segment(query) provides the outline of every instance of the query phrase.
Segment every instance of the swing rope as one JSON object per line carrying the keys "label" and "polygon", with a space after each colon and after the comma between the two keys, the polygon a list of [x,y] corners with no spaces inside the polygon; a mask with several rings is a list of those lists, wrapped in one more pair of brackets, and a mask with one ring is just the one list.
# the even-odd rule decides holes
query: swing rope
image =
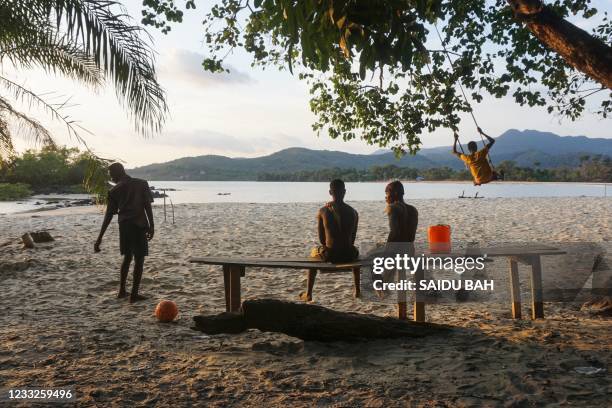
{"label": "swing rope", "polygon": [[[486,145],[486,141],[485,141],[479,125],[474,114],[473,109],[467,97],[464,89],[460,81],[458,81],[459,88],[465,101],[469,108],[469,112],[477,129],[484,147]],[[436,24],[434,22],[434,26],[444,52],[452,70],[455,72],[454,69],[453,62],[446,47],[441,35]],[[487,159],[492,169],[495,170],[489,154],[487,151]],[[459,144],[460,148],[463,154],[465,154],[460,141]]]}

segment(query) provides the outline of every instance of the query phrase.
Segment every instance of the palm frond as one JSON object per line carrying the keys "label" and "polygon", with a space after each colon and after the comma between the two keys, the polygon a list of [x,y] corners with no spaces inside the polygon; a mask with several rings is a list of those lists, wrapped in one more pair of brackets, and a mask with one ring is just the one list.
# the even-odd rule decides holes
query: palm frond
{"label": "palm frond", "polygon": [[[9,125],[3,114],[0,111],[0,170],[3,170],[12,159],[15,153],[14,147],[12,141],[12,136],[10,130]],[[1,104],[1,98],[0,101]]]}
{"label": "palm frond", "polygon": [[89,193],[94,195],[95,199],[98,204],[104,204],[106,203],[109,186],[108,166],[112,163],[112,160],[101,158],[90,152],[86,153],[87,159],[87,166],[85,174],[85,178],[83,184],[85,188]]}
{"label": "palm frond", "polygon": [[19,133],[36,141],[44,146],[55,147],[56,143],[48,130],[36,120],[17,110],[4,98],[0,96],[0,114],[2,114],[1,121],[3,125],[0,124],[0,138],[0,147],[3,147],[10,154],[14,153],[12,138],[8,123],[9,119],[13,119],[17,127]]}
{"label": "palm frond", "polygon": [[154,53],[150,46],[151,38],[143,28],[132,24],[123,7],[118,1],[108,0],[6,0],[0,6],[0,39],[4,36],[3,31],[14,33],[19,30],[16,25],[19,21],[50,22],[56,29],[61,31],[71,43],[79,45],[87,56],[91,57],[98,68],[112,79],[118,97],[130,110],[135,120],[136,129],[146,135],[160,130],[167,113],[165,93],[157,81],[154,65]]}
{"label": "palm frond", "polygon": [[[19,84],[5,77],[0,75],[0,84],[4,85],[8,90],[12,92],[14,98],[26,103],[30,106],[36,106],[43,109],[47,113],[55,120],[63,122],[67,129],[68,135],[76,140],[88,149],[86,142],[80,134],[80,131],[89,132],[77,123],[77,122],[61,112],[61,109],[67,105],[68,101],[60,103],[53,103],[46,100],[41,96]],[[45,132],[37,132],[33,133],[35,142],[46,144],[54,144],[53,139],[45,128]],[[0,110],[5,107],[0,105]]]}
{"label": "palm frond", "polygon": [[15,66],[30,69],[38,66],[47,72],[57,73],[95,87],[102,84],[102,73],[91,57],[84,52],[78,45],[70,41],[68,37],[60,35],[52,28],[40,28],[26,27],[21,30],[31,31],[31,35],[23,36],[8,36],[0,37],[0,63],[6,58]]}

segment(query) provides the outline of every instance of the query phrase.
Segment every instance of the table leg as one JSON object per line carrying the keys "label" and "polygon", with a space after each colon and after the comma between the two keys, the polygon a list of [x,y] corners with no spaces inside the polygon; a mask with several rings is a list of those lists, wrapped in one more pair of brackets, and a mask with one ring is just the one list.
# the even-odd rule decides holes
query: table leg
{"label": "table leg", "polygon": [[420,283],[424,278],[424,271],[421,267],[415,271],[414,277],[414,281],[416,286],[415,291],[415,300],[414,304],[413,317],[414,321],[419,322],[425,322],[425,305],[423,292],[419,289]]}
{"label": "table leg", "polygon": [[241,306],[241,294],[240,279],[244,272],[244,266],[237,265],[233,265],[229,267],[230,283],[230,312],[238,312]]}
{"label": "table leg", "polygon": [[532,257],[531,269],[532,267],[531,280],[532,302],[532,319],[544,318],[543,299],[542,281],[542,277],[541,260],[539,255]]}
{"label": "table leg", "polygon": [[518,270],[518,264],[515,260],[511,259],[509,260],[510,268],[510,288],[512,307],[512,317],[515,319],[521,319],[521,307],[520,284]]}
{"label": "table leg", "polygon": [[354,285],[354,297],[357,298],[361,298],[360,285],[360,267],[354,267],[352,270]]}
{"label": "table leg", "polygon": [[225,300],[226,308],[226,312],[229,312],[231,308],[230,299],[230,272],[229,265],[224,265],[222,266],[223,270],[224,288]]}
{"label": "table leg", "polygon": [[[397,305],[398,319],[403,320],[407,320],[407,291],[403,290],[402,291],[398,290],[397,293]],[[406,271],[402,269],[403,270],[396,270],[396,283],[400,283],[406,280]]]}

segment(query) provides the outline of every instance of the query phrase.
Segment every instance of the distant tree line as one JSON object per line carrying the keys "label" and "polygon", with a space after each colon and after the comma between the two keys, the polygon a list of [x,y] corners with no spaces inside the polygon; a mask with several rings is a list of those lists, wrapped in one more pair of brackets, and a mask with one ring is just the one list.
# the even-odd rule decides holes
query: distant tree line
{"label": "distant tree line", "polygon": [[[339,178],[349,182],[383,181],[392,179],[413,180],[420,178],[429,181],[444,181],[471,180],[471,175],[467,169],[457,170],[447,167],[423,169],[418,169],[393,165],[375,166],[368,169],[342,168],[334,168],[286,173],[260,173],[257,181],[328,181],[335,178]],[[580,165],[575,167],[540,168],[538,163],[534,163],[534,167],[521,167],[512,161],[502,161],[494,167],[499,171],[504,170],[506,180],[517,181],[552,182],[612,182],[612,159],[606,155],[582,156]]]}
{"label": "distant tree line", "polygon": [[471,174],[466,170],[456,171],[448,167],[421,169],[421,170],[409,167],[401,167],[394,165],[386,165],[384,166],[374,166],[368,169],[342,168],[337,167],[333,168],[289,173],[260,173],[258,176],[258,181],[328,181],[337,178],[350,182],[382,181],[392,179],[400,179],[407,180],[422,177],[428,180],[469,180]]}
{"label": "distant tree line", "polygon": [[[18,156],[13,157],[11,161],[0,166],[0,200],[12,200],[26,197],[34,193],[78,193],[85,192],[83,185],[94,180],[99,199],[103,198],[108,188],[108,176],[105,170],[99,166],[92,166],[92,155],[74,148],[58,147],[48,147],[37,151],[29,150]],[[374,166],[368,169],[342,168],[333,168],[285,173],[274,173],[264,172],[257,175],[257,181],[328,181],[335,178],[340,178],[348,182],[386,181],[391,179],[414,180],[421,178],[428,181],[445,181],[472,180],[468,169],[457,170],[447,167],[420,169],[390,165],[385,166]],[[504,171],[506,180],[548,182],[560,181],[565,182],[612,182],[612,158],[602,155],[582,156],[579,165],[574,167],[541,168],[537,162],[531,167],[522,167],[511,161],[504,161],[496,165],[496,169]],[[221,171],[217,179],[222,180],[227,179]],[[97,173],[92,173],[93,168]]]}
{"label": "distant tree line", "polygon": [[27,186],[33,193],[81,193],[85,192],[83,185],[89,174],[92,161],[90,153],[82,152],[75,148],[57,147],[46,147],[38,151],[29,150],[20,155],[13,157],[11,161],[0,167],[0,182],[8,189],[7,185],[16,185]]}

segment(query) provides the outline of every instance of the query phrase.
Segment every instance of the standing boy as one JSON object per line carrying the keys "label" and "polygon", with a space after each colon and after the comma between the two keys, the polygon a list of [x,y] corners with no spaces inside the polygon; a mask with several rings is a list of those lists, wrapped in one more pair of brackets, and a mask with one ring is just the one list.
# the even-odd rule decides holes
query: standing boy
{"label": "standing boy", "polygon": [[109,166],[110,177],[116,185],[109,191],[107,208],[98,238],[94,245],[95,252],[99,252],[103,236],[114,215],[118,214],[120,238],[120,251],[124,258],[121,266],[119,291],[117,297],[121,298],[127,297],[126,284],[127,276],[132,259],[134,260],[133,283],[130,295],[130,304],[147,298],[139,294],[139,287],[143,271],[144,259],[148,254],[148,241],[154,237],[154,223],[151,205],[153,200],[148,183],[144,180],[133,178],[127,175],[122,164],[114,163]]}

